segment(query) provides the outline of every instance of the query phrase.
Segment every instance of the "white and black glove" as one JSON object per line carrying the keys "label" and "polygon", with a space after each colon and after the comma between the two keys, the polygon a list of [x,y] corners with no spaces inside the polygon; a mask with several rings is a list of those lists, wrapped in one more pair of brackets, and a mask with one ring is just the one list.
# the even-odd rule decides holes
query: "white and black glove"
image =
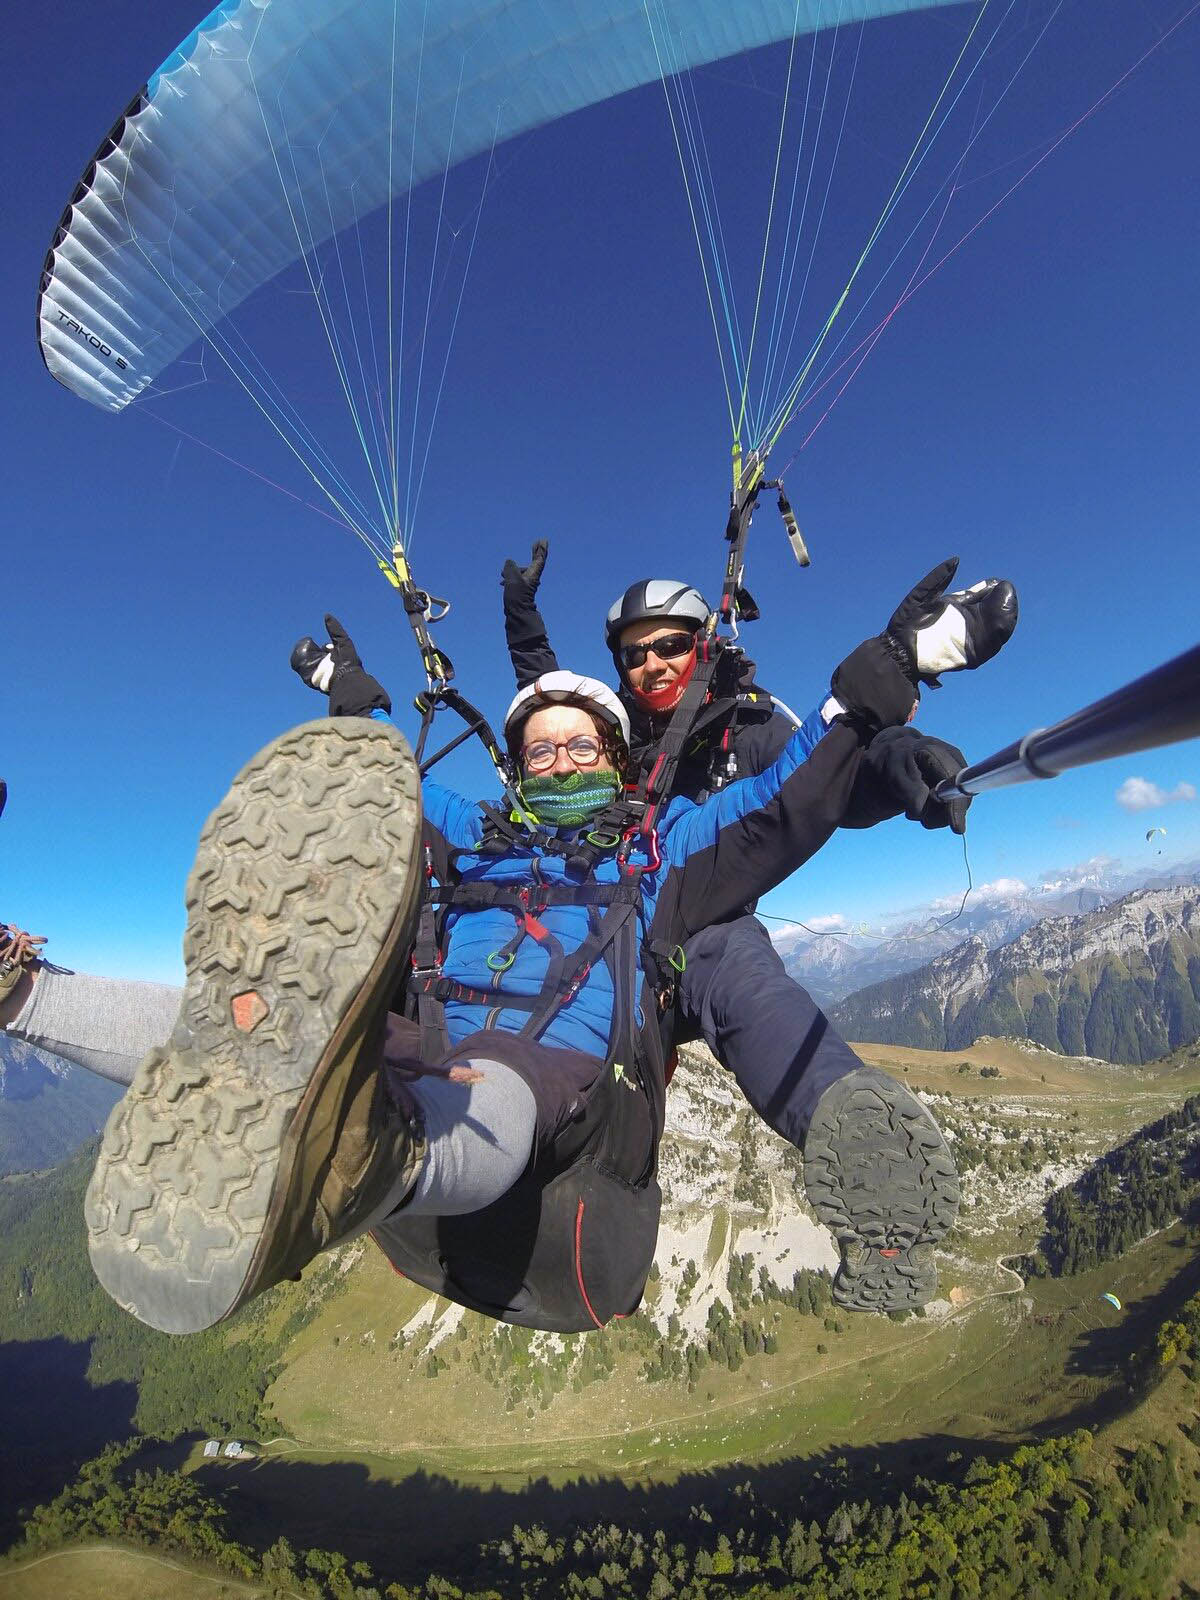
{"label": "white and black glove", "polygon": [[365,716],[377,708],[391,714],[391,700],[383,686],[365,670],[352,641],[335,616],[327,614],[324,620],[330,642],[321,645],[308,635],[299,640],[291,652],[290,664],[306,685],[329,696],[329,715],[334,716]]}
{"label": "white and black glove", "polygon": [[958,557],[949,558],[937,566],[910,591],[890,619],[884,636],[893,643],[906,668],[913,667],[920,682],[939,688],[939,674],[977,668],[995,656],[1011,636],[1018,619],[1018,601],[1014,586],[1006,580],[985,579],[964,590],[945,592],[958,568]]}

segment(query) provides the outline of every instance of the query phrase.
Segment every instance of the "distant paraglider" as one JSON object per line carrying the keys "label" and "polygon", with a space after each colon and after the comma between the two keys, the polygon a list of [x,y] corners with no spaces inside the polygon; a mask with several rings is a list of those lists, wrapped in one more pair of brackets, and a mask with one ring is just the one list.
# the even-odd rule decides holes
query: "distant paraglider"
{"label": "distant paraglider", "polygon": [[[1147,843],[1151,843],[1154,839],[1156,835],[1166,836],[1167,832],[1166,828],[1159,826],[1148,829],[1145,836]],[[1160,855],[1163,853],[1160,847],[1156,853]]]}
{"label": "distant paraglider", "polygon": [[1122,1303],[1116,1295],[1110,1292],[1104,1292],[1098,1297],[1102,1300],[1108,1302],[1115,1310],[1122,1311]]}

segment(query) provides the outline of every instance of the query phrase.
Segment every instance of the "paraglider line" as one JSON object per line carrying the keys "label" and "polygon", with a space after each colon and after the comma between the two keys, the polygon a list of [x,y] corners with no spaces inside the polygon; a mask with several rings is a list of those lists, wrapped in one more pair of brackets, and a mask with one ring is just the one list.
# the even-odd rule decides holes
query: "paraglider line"
{"label": "paraglider line", "polygon": [[[144,401],[135,408],[136,413],[147,417],[170,429],[184,439],[204,449],[294,501],[302,505],[347,531],[362,537],[358,529],[351,523],[335,515],[319,504],[310,501],[203,439],[196,436],[154,411]],[[175,460],[179,457],[177,448]]]}
{"label": "paraglider line", "polygon": [[[832,71],[842,13],[842,4],[835,25],[817,129],[815,133],[799,222],[793,226],[799,180],[807,134],[817,56],[816,30],[812,37],[803,111],[790,192],[788,214],[784,229],[784,246],[775,291],[770,336],[759,399],[760,411],[765,405],[778,353],[778,334],[780,326],[780,303],[785,297],[784,284],[786,278],[788,293],[792,284],[802,236],[820,136],[820,132]],[[819,25],[820,9],[818,5],[817,21]]]}
{"label": "paraglider line", "polygon": [[[400,530],[399,494],[400,430],[401,423],[400,386],[402,381],[404,336],[406,324],[412,213],[412,197],[415,172],[415,158],[417,139],[417,110],[421,102],[425,51],[428,29],[429,0],[424,1],[410,145],[409,179],[406,191],[404,246],[400,285],[399,345],[395,347],[392,337],[392,306],[394,294],[390,247],[388,281],[389,319],[389,386],[392,398],[392,452],[394,467],[393,501],[394,505],[393,525],[398,535]],[[392,105],[394,109],[394,77],[396,60],[398,0],[394,0],[393,9],[392,72]],[[391,230],[391,208],[389,202],[389,245]],[[405,533],[407,534],[407,509],[406,505]],[[396,347],[402,354],[395,359]]]}
{"label": "paraglider line", "polygon": [[[917,264],[910,276],[906,289],[911,286],[939,233],[952,200],[965,186],[959,180],[966,159],[972,148],[999,108],[1040,43],[1049,27],[1061,9],[1064,0],[1060,0],[1046,20],[1004,87],[993,102],[986,115],[980,120],[978,110],[970,134],[953,171],[934,194],[898,248],[876,284],[865,297],[846,327],[821,371],[823,379],[834,358],[863,316],[890,273],[911,242],[937,202],[940,194],[948,190],[947,203],[938,222],[934,228]],[[795,405],[793,416],[805,407],[825,385],[823,380],[800,402]],[[889,317],[867,338],[870,342],[867,354],[873,351],[876,333],[881,332]],[[998,28],[985,48],[984,55],[994,42],[999,30]],[[841,370],[844,363],[840,363],[829,374],[830,378]],[[850,356],[863,348],[861,343]],[[899,303],[903,302],[903,291]],[[961,92],[955,99],[961,98]]]}
{"label": "paraglider line", "polygon": [[[713,270],[717,274],[730,344],[731,362],[740,379],[745,370],[745,354],[736,319],[734,277],[717,197],[718,188],[711,161],[693,72],[680,69],[676,86],[695,169],[696,181],[703,195],[705,215],[713,254]],[[703,155],[703,170],[699,159]]]}
{"label": "paraglider line", "polygon": [[[294,145],[288,136],[286,120],[282,111],[282,91],[276,96],[276,107],[290,161],[301,213],[298,217],[270,131],[270,125],[254,73],[247,60],[250,83],[268,142],[282,197],[300,250],[300,260],[307,275],[338,379],[379,503],[384,527],[388,522],[388,509],[361,422],[333,317],[332,306],[323,290],[323,277],[319,280],[314,274],[317,258],[315,236],[309,220],[302,182],[296,165]],[[334,236],[333,245],[340,264],[340,251]],[[301,216],[308,232],[307,240],[301,230]],[[345,283],[344,269],[340,275]]]}
{"label": "paraglider line", "polygon": [[800,371],[789,387],[785,400],[777,409],[760,443],[761,454],[769,453],[793,414],[813,365],[867,260],[904,194],[935,143],[938,136],[981,64],[1016,2],[1012,1],[934,127],[935,119],[986,13],[990,0],[985,1],[961,46],[945,82],[938,93],[896,182],[834,307],[810,349]]}
{"label": "paraglider line", "polygon": [[[465,56],[461,64],[447,143],[446,167],[443,172],[438,214],[431,257],[418,365],[414,389],[412,425],[410,440],[405,502],[405,524],[406,544],[411,543],[411,524],[415,509],[413,485],[417,437],[433,297],[436,264],[440,248],[448,181],[466,65]],[[436,418],[436,413],[429,426],[431,440]]]}
{"label": "paraglider line", "polygon": [[[965,870],[967,875],[967,883],[957,910],[932,926],[911,934],[872,933],[868,930],[860,930],[859,936],[889,943],[919,942],[941,931],[963,915],[968,898],[973,890],[973,878],[965,832],[961,837]],[[816,929],[794,917],[786,917],[756,909],[754,915],[765,920],[772,920],[791,926],[798,926],[815,937],[850,938],[855,934],[854,928],[838,929]]]}
{"label": "paraglider line", "polygon": [[[836,142],[825,185],[821,208],[814,232],[803,282],[795,306],[791,331],[783,357],[779,356],[783,323],[786,318],[786,307],[790,300],[796,265],[799,257],[799,239],[803,230],[817,153],[815,140],[800,224],[796,236],[797,246],[787,284],[782,296],[783,308],[777,315],[778,334],[769,371],[769,381],[764,381],[762,404],[765,411],[769,395],[775,383],[775,373],[778,366],[789,362],[804,305],[842,146],[861,54],[864,27],[860,25],[856,50],[845,98]],[[825,104],[822,100],[821,122],[824,118]],[[830,70],[832,75],[833,57],[831,53]],[[825,86],[828,93],[829,74]]]}
{"label": "paraglider line", "polygon": [[[767,266],[787,121],[787,116],[799,25],[800,0],[795,0],[793,27],[789,48],[783,99],[760,262],[743,379],[740,409],[735,427],[735,435],[739,435],[746,416],[747,400]],[[820,0],[818,6],[818,26],[820,15]],[[815,58],[815,34],[813,52]]]}
{"label": "paraglider line", "polygon": [[[733,396],[726,364],[725,346],[721,336],[708,260],[704,250],[696,204],[690,181],[677,119],[668,81],[668,69],[663,65],[662,53],[654,26],[649,0],[642,0],[660,73],[669,119],[684,182],[685,192],[701,262],[701,268],[715,337],[717,342],[719,363],[725,392],[730,425],[736,436]],[[737,346],[727,303],[725,311],[730,340]],[[723,284],[718,270],[714,268],[723,297]]]}
{"label": "paraglider line", "polygon": [[[821,416],[797,448],[797,454],[804,449],[826,419],[873,351],[894,316],[904,302],[904,293],[888,314],[846,360],[851,361],[856,353],[861,351],[859,358]],[[947,198],[943,211],[906,285],[905,294],[911,287],[924,262],[931,251],[954,196],[952,190]],[[842,368],[843,362],[828,379],[823,380],[808,398],[812,399]]]}
{"label": "paraglider line", "polygon": [[[131,242],[150,270],[174,297],[177,303],[194,324],[198,333],[215,351],[263,417],[309,474],[318,487],[372,550],[369,535],[358,526],[338,498],[322,479],[268,407],[266,383],[262,378],[263,393],[258,393],[240,371],[231,351],[224,348],[214,326],[208,325],[192,310],[177,271],[172,264],[172,277],[168,277],[142,243],[128,211],[122,180],[121,196],[124,216]],[[353,500],[357,498],[340,479],[340,474],[327,462],[326,468],[347,498]],[[309,446],[320,461],[323,453],[313,441]],[[281,403],[278,408],[286,414]]]}
{"label": "paraglider line", "polygon": [[439,411],[449,366],[451,353],[465,295],[467,281],[474,254],[483,208],[483,201],[493,169],[493,158],[499,130],[499,111],[493,132],[493,141],[485,169],[483,189],[479,203],[475,208],[475,218],[457,299],[451,321],[442,368],[432,407],[432,414],[413,503],[413,515],[420,499],[432,444],[437,415]]}
{"label": "paraglider line", "polygon": [[[797,413],[811,403],[821,391],[865,347],[871,347],[898,310],[908,302],[1008,200],[1059,147],[1112,98],[1170,36],[1200,9],[1200,0],[1194,0],[1184,13],[1151,45],[1078,117],[1067,126],[1037,158],[921,277],[907,288],[886,316],[796,408]],[[832,403],[798,448],[796,455],[807,445],[832,408]],[[844,392],[845,384],[835,400]]]}

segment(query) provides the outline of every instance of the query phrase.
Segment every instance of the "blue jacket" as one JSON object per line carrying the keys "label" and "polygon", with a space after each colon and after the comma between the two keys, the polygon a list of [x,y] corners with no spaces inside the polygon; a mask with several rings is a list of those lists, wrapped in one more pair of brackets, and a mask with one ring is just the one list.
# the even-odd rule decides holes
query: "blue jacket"
{"label": "blue jacket", "polygon": [[[700,803],[677,796],[670,801],[658,825],[658,866],[639,842],[630,863],[647,868],[640,876],[639,931],[643,942],[680,946],[698,929],[729,916],[787,877],[827,841],[842,820],[860,765],[863,746],[859,731],[839,721],[828,732],[814,713],[764,772],[738,781]],[[529,889],[529,910],[549,939],[524,937],[504,971],[490,970],[487,959],[508,948],[521,920],[510,906],[449,908],[442,942],[444,975],[465,985],[495,992],[496,1005],[448,1002],[445,1019],[452,1044],[485,1026],[520,1032],[530,1013],[503,1006],[505,995],[538,995],[556,942],[569,959],[589,933],[588,907],[571,905],[539,906],[537,885],[569,882],[563,858],[532,846],[509,846],[496,855],[479,852],[485,821],[476,803],[427,779],[423,787],[427,835],[438,881]],[[541,1034],[543,1044],[606,1055],[614,1007],[612,978],[605,964],[596,962],[578,991]],[[611,857],[599,864],[594,877],[601,883],[617,883],[620,871]],[[639,1001],[645,978],[638,972]]]}

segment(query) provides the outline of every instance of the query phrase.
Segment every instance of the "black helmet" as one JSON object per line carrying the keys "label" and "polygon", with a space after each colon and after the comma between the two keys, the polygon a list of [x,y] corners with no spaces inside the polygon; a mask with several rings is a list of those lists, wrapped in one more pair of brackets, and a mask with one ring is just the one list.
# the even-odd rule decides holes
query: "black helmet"
{"label": "black helmet", "polygon": [[696,630],[706,624],[711,608],[698,590],[692,586],[669,580],[650,579],[640,581],[630,586],[608,611],[605,626],[605,639],[609,649],[615,651],[621,633],[627,626],[640,621],[677,621]]}

